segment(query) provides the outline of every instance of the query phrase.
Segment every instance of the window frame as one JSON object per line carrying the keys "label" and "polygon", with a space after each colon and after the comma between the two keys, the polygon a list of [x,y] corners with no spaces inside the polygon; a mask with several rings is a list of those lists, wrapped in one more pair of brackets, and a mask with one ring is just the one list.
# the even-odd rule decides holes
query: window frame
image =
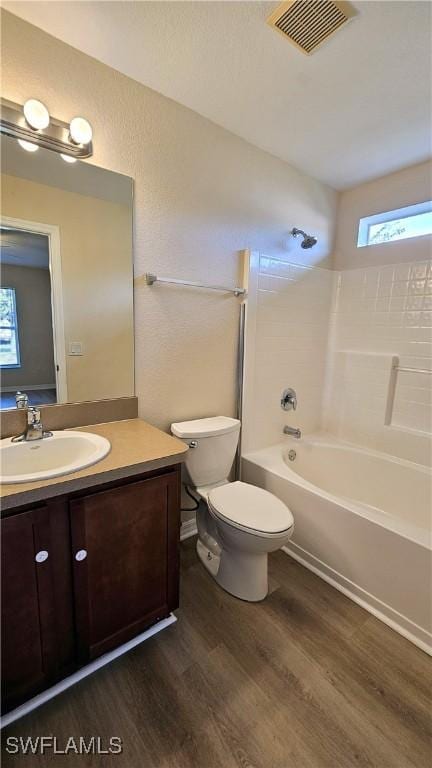
{"label": "window frame", "polygon": [[16,369],[22,367],[19,340],[19,330],[17,306],[16,295],[16,289],[8,286],[1,286],[1,290],[7,290],[11,292],[13,303],[13,309],[14,325],[10,326],[5,326],[0,324],[0,330],[10,330],[15,332],[15,339],[16,349],[17,363],[5,364],[0,363],[0,370]]}
{"label": "window frame", "polygon": [[413,234],[408,237],[394,239],[379,243],[373,243],[369,242],[369,233],[370,229],[373,225],[380,224],[405,218],[408,219],[420,214],[432,212],[432,200],[428,200],[423,202],[388,211],[383,212],[363,217],[359,219],[357,247],[375,247],[379,245],[385,245],[418,237],[430,236],[432,233],[419,234],[417,235]]}

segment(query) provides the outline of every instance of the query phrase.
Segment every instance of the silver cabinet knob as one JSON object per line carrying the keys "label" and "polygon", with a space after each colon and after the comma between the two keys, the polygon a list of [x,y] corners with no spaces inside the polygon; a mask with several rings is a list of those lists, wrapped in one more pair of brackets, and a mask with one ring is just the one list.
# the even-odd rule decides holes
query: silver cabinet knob
{"label": "silver cabinet knob", "polygon": [[35,557],[35,561],[38,563],[42,563],[46,561],[47,560],[49,555],[48,551],[44,550],[42,550],[37,553]]}
{"label": "silver cabinet knob", "polygon": [[78,561],[83,561],[87,556],[87,551],[84,549],[80,549],[82,550],[78,550],[75,555],[75,559]]}

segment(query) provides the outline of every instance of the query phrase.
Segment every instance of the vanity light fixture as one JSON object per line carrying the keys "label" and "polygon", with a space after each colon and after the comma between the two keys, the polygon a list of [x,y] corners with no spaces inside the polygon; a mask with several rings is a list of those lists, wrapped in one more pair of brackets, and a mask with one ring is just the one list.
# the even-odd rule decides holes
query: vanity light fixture
{"label": "vanity light fixture", "polygon": [[24,140],[18,139],[18,144],[25,150],[29,152],[34,152],[38,150],[38,145]]}
{"label": "vanity light fixture", "polygon": [[43,103],[36,99],[28,99],[22,107],[17,103],[1,98],[1,109],[0,132],[18,140],[21,146],[28,151],[34,151],[39,147],[49,149],[62,155],[65,160],[72,162],[77,159],[81,159],[91,157],[93,153],[92,140],[92,128],[89,122],[83,117],[75,117],[68,123],[51,116]]}
{"label": "vanity light fixture", "polygon": [[90,124],[85,118],[80,117],[76,117],[71,120],[70,125],[70,137],[73,142],[78,145],[87,145],[91,142],[93,133],[92,128]]}
{"label": "vanity light fixture", "polygon": [[49,126],[50,118],[48,110],[43,103],[35,99],[28,99],[23,106],[23,112],[27,123],[32,129],[37,130],[45,129]]}

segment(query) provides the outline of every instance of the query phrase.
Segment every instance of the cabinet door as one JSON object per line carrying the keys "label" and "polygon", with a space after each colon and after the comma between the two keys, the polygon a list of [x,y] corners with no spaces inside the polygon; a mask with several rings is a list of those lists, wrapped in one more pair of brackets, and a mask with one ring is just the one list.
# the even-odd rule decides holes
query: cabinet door
{"label": "cabinet door", "polygon": [[2,600],[1,613],[3,710],[8,710],[46,686],[52,677],[56,666],[53,585],[51,573],[51,544],[48,509],[44,507],[5,518],[1,522],[1,592]]}
{"label": "cabinet door", "polygon": [[168,615],[178,604],[179,478],[179,473],[175,471],[156,477],[80,498],[70,503],[74,577],[75,607],[78,646],[82,662],[95,657],[125,642],[159,619]]}

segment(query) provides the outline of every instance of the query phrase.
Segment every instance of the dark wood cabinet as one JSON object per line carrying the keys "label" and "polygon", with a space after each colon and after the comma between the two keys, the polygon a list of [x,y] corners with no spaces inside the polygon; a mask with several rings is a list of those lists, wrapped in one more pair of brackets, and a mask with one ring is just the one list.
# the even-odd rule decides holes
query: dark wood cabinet
{"label": "dark wood cabinet", "polygon": [[49,501],[44,506],[15,513],[1,520],[2,542],[2,667],[3,711],[8,711],[87,662],[133,638],[158,620],[168,616],[178,605],[180,504],[180,470],[176,467],[115,485],[111,483],[102,490],[88,491]]}
{"label": "dark wood cabinet", "polygon": [[170,474],[135,483],[116,489],[94,494],[72,501],[70,506],[73,555],[74,586],[78,643],[80,655],[83,660],[91,659],[134,637],[159,618],[165,617],[177,605],[176,590],[178,567],[178,535],[169,537],[169,530],[178,508],[176,477]]}
{"label": "dark wood cabinet", "polygon": [[2,520],[1,533],[2,661],[2,697],[10,707],[48,684],[55,674],[55,626],[53,582],[50,554],[52,550],[48,509],[46,506]]}

